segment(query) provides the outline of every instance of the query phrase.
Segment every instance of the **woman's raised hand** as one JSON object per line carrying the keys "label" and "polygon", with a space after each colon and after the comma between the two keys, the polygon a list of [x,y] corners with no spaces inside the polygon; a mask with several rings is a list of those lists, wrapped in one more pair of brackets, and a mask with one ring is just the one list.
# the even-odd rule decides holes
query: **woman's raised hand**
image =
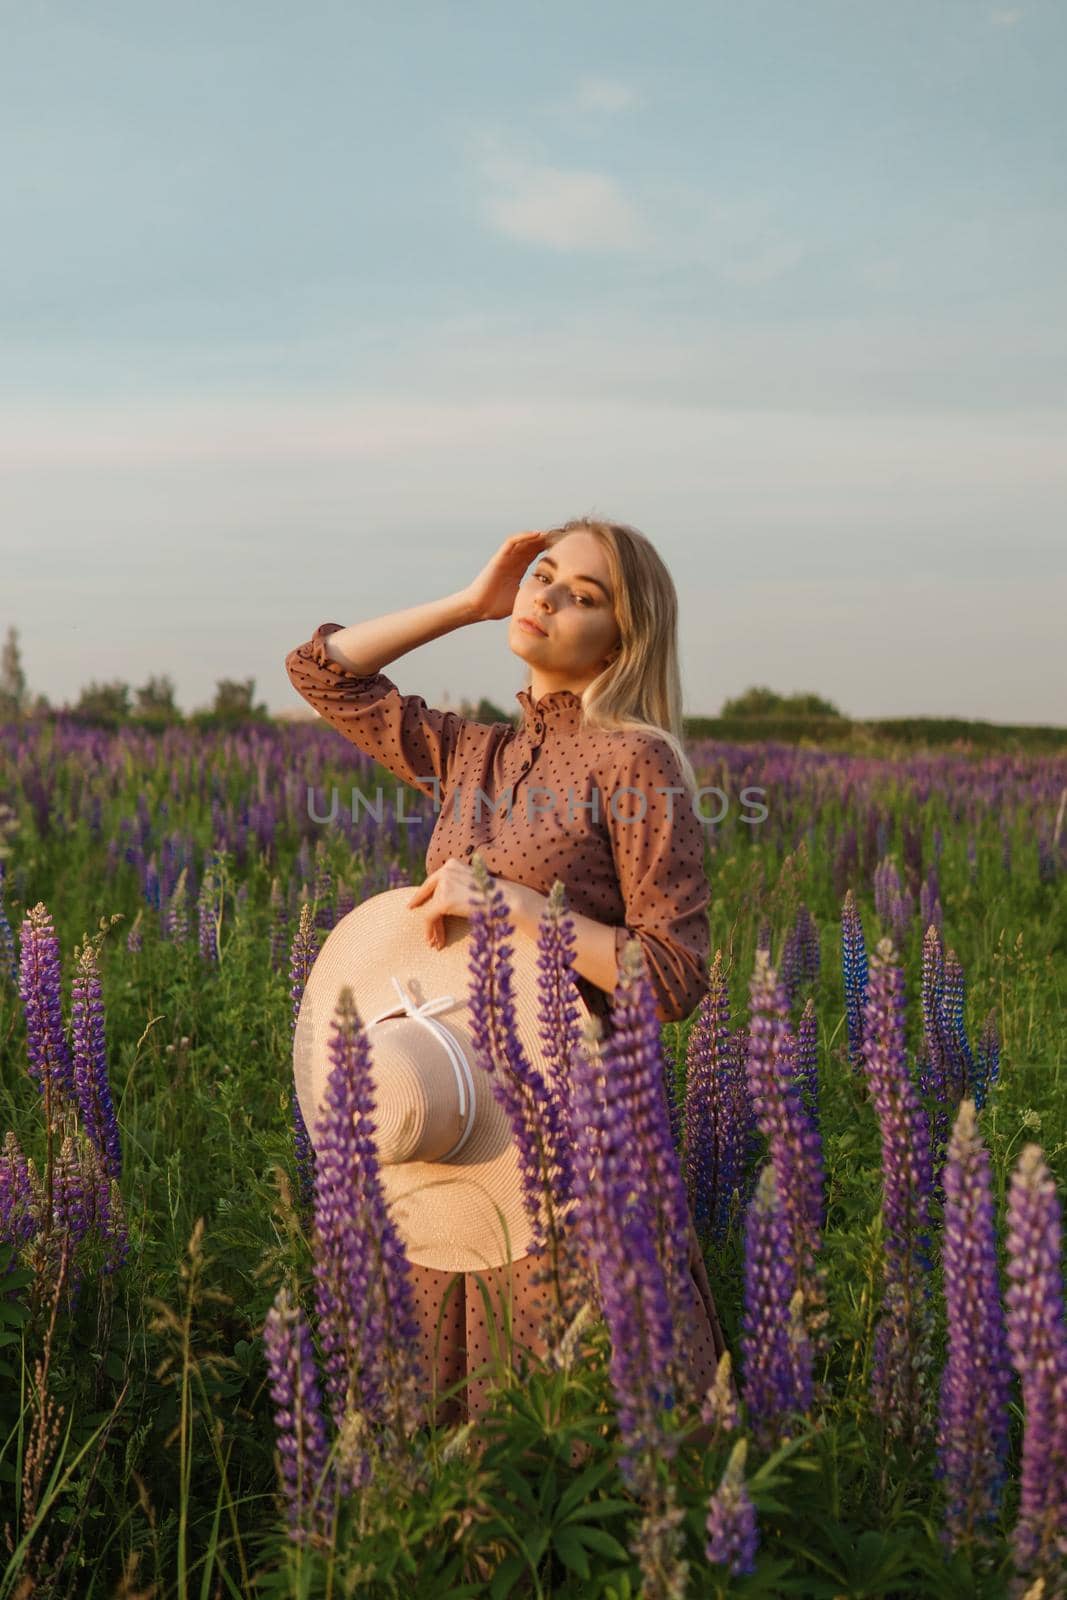
{"label": "woman's raised hand", "polygon": [[511,615],[519,586],[528,566],[548,544],[548,536],[543,530],[516,533],[504,541],[491,559],[463,593],[478,620],[497,620]]}

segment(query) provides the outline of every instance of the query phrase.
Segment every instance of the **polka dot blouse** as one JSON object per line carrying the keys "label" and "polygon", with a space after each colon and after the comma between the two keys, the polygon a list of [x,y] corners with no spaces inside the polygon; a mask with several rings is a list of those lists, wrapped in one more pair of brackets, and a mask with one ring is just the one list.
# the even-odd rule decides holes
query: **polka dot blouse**
{"label": "polka dot blouse", "polygon": [[[571,690],[552,691],[534,702],[528,689],[517,690],[520,721],[486,724],[428,706],[419,695],[403,695],[386,673],[356,674],[326,656],[324,639],[342,625],[326,622],[286,657],[286,671],[296,690],[327,722],[394,776],[430,798],[440,807],[426,855],[427,874],[452,857],[466,861],[479,850],[491,874],[548,893],[557,877],[564,882],[569,909],[616,927],[616,960],[630,937],[638,938],[662,1023],[687,1019],[708,988],[710,883],[705,869],[704,823],[694,813],[675,754],[664,739],[644,730],[600,730],[584,728],[580,696]],[[600,1017],[610,1018],[609,996],[576,974],[584,1000]]]}

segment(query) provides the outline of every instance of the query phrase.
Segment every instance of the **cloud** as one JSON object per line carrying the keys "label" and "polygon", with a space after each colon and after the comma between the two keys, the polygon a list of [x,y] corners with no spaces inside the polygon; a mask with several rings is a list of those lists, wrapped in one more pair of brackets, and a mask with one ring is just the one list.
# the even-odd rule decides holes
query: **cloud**
{"label": "cloud", "polygon": [[1022,8],[1012,8],[1010,9],[998,9],[989,13],[988,21],[991,26],[998,27],[1011,27],[1017,25],[1025,14]]}
{"label": "cloud", "polygon": [[599,76],[587,75],[580,79],[575,91],[573,104],[577,110],[584,112],[600,112],[615,113],[634,108],[642,102],[635,90],[618,80]]}
{"label": "cloud", "polygon": [[481,175],[492,191],[483,202],[485,215],[493,227],[508,237],[560,251],[633,250],[644,242],[646,231],[634,205],[616,178],[593,170],[567,169],[504,153],[493,141],[487,141],[480,159]]}

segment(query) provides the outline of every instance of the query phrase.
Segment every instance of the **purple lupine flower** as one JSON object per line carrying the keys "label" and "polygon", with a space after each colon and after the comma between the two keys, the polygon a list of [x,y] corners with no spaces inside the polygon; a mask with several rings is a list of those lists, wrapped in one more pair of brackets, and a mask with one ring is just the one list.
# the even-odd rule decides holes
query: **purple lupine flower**
{"label": "purple lupine flower", "polygon": [[28,1163],[14,1131],[7,1131],[0,1156],[0,1240],[17,1245],[28,1242],[34,1235],[37,1225]]}
{"label": "purple lupine flower", "polygon": [[750,1116],[743,1107],[748,1094],[731,1035],[728,986],[724,975],[722,951],[717,951],[710,972],[708,992],[703,997],[687,1041],[687,1071],[685,1107],[685,1135],[683,1169],[695,1227],[720,1239],[728,1226],[732,1199],[741,1186]]}
{"label": "purple lupine flower", "polygon": [[469,965],[470,1037],[476,1060],[488,1074],[493,1094],[509,1118],[516,1147],[525,1207],[535,1227],[531,1255],[540,1256],[546,1247],[546,1211],[558,1186],[553,1172],[567,1172],[568,1158],[564,1148],[569,1131],[540,1071],[529,1060],[517,1030],[509,939],[514,932],[506,897],[487,872],[483,857],[477,851],[471,860],[478,892],[471,909]]}
{"label": "purple lupine flower", "polygon": [[894,896],[889,911],[889,923],[891,935],[896,943],[902,946],[907,939],[915,914],[914,898],[909,888],[904,888],[900,894]]}
{"label": "purple lupine flower", "polygon": [[821,968],[821,941],[818,926],[814,917],[805,903],[801,902],[797,914],[796,924],[798,932],[801,969],[807,980],[813,982],[818,978]]}
{"label": "purple lupine flower", "polygon": [[883,1194],[882,1213],[885,1269],[883,1315],[876,1331],[871,1393],[875,1408],[888,1432],[917,1443],[925,1428],[923,1375],[927,1362],[928,1320],[929,1210],[933,1184],[929,1134],[925,1115],[906,1063],[904,978],[890,940],[882,939],[877,946],[870,971],[864,1019],[864,1052],[867,1082],[881,1133]]}
{"label": "purple lupine flower", "polygon": [[1051,837],[1047,829],[1040,829],[1036,837],[1037,871],[1038,881],[1042,884],[1051,884],[1055,881],[1057,874],[1057,861]]}
{"label": "purple lupine flower", "polygon": [[583,1253],[577,1208],[569,1204],[575,1193],[573,1153],[584,1133],[574,1123],[571,1095],[572,1064],[581,1049],[579,994],[573,971],[574,922],[566,907],[564,884],[557,880],[550,892],[539,925],[537,942],[538,994],[538,1032],[542,1044],[546,1091],[554,1106],[554,1122],[561,1130],[559,1146],[552,1156],[558,1170],[553,1189],[544,1196],[554,1211],[546,1220],[546,1257],[542,1273],[533,1280],[540,1286],[551,1286],[542,1334],[549,1347],[558,1345],[573,1319],[575,1307],[596,1294]]}
{"label": "purple lupine flower", "polygon": [[790,1011],[795,1004],[801,981],[800,966],[799,937],[794,926],[787,933],[783,944],[779,969],[779,976],[786,994]]}
{"label": "purple lupine flower", "polygon": [[750,1024],[746,1070],[748,1087],[759,1129],[765,1137],[776,1174],[779,1198],[788,1224],[790,1266],[794,1274],[793,1287],[811,1296],[811,1274],[820,1244],[823,1217],[821,1141],[816,1126],[803,1103],[802,1090],[797,1074],[797,1043],[789,1025],[787,996],[764,952],[758,950],[750,990]]}
{"label": "purple lupine flower", "polygon": [[757,935],[756,948],[766,950],[770,954],[772,938],[772,931],[770,922],[764,919],[760,924]]}
{"label": "purple lupine flower", "polygon": [[[669,1314],[672,1337],[682,1325],[683,1307],[689,1293],[688,1241],[691,1221],[680,1164],[671,1129],[662,1068],[661,1032],[654,993],[647,974],[639,941],[630,938],[623,947],[612,1015],[613,1026],[604,1051],[607,1072],[629,1086],[629,1118],[633,1147],[633,1171],[630,1178],[636,1188],[644,1188],[655,1225],[656,1250]],[[680,1353],[676,1348],[672,1361],[677,1366]]]}
{"label": "purple lupine flower", "polygon": [[891,909],[893,898],[901,892],[902,885],[893,857],[887,857],[878,864],[875,870],[873,883],[876,914],[884,927],[888,927],[891,920]]}
{"label": "purple lupine flower", "polygon": [[923,835],[921,822],[903,817],[901,822],[903,859],[906,879],[913,890],[917,888],[923,876]]}
{"label": "purple lupine flower", "polygon": [[807,1411],[812,1399],[812,1352],[794,1289],[789,1220],[779,1197],[774,1165],[769,1161],[764,1165],[746,1215],[745,1284],[741,1340],[743,1379],[742,1395],[753,1434],[766,1449],[779,1440],[793,1413]]}
{"label": "purple lupine flower", "polygon": [[1008,1446],[1008,1403],[1011,1373],[999,1284],[993,1198],[989,1156],[978,1135],[974,1102],[966,1099],[961,1104],[949,1147],[944,1176],[945,1196],[943,1258],[948,1354],[942,1380],[937,1444],[939,1473],[944,1479],[947,1503],[946,1536],[952,1549],[973,1537],[981,1525],[996,1517],[1003,1487]]}
{"label": "purple lupine flower", "polygon": [[815,1015],[813,998],[809,996],[799,1022],[797,1033],[797,1073],[807,1105],[813,1119],[817,1121],[818,1105],[818,1069],[817,1020]]}
{"label": "purple lupine flower", "polygon": [[580,1131],[572,1128],[569,1085],[571,1066],[581,1044],[579,994],[573,971],[575,936],[573,919],[566,907],[564,886],[558,880],[549,894],[539,927],[537,943],[538,997],[538,1028],[546,1071],[545,1092],[554,1103],[561,1138],[554,1158],[561,1164],[555,1190],[564,1202],[573,1192],[571,1151]]}
{"label": "purple lupine flower", "polygon": [[18,965],[14,937],[8,918],[4,902],[3,887],[5,871],[5,864],[0,858],[0,974],[9,975],[13,984],[18,982]]}
{"label": "purple lupine flower", "polygon": [[197,900],[198,942],[199,955],[204,962],[217,964],[219,960],[219,939],[221,916],[221,899],[214,876],[210,870],[204,873]]}
{"label": "purple lupine flower", "polygon": [[976,1046],[975,1057],[975,1100],[978,1110],[984,1106],[991,1086],[999,1078],[1000,1050],[995,1007],[988,1013]]}
{"label": "purple lupine flower", "polygon": [[101,1155],[107,1175],[117,1179],[121,1176],[122,1160],[121,1142],[109,1084],[103,998],[96,944],[87,940],[77,955],[76,971],[72,986],[71,1019],[76,1093],[85,1130]]}
{"label": "purple lupine flower", "polygon": [[263,1341],[270,1379],[282,1485],[286,1503],[290,1539],[305,1544],[311,1531],[328,1537],[332,1519],[329,1506],[334,1490],[326,1428],[310,1330],[301,1306],[291,1304],[287,1288],[283,1285],[266,1317],[263,1329]]}
{"label": "purple lupine flower", "polygon": [[[290,950],[291,1042],[294,1036],[302,998],[307,979],[318,953],[318,940],[313,924],[311,907],[306,901],[300,909],[298,926]],[[298,1098],[294,1079],[291,1086],[292,1115],[295,1152],[301,1198],[305,1207],[311,1207],[314,1197],[315,1150],[304,1120]]]}
{"label": "purple lupine flower", "polygon": [[143,911],[139,909],[130,928],[126,942],[127,953],[135,953],[141,950],[143,945],[143,925],[142,921]]}
{"label": "purple lupine flower", "polygon": [[735,1443],[718,1487],[709,1501],[706,1523],[707,1540],[704,1552],[709,1563],[725,1566],[732,1577],[754,1574],[759,1540],[755,1508],[745,1482],[744,1467],[748,1443],[743,1437]]}
{"label": "purple lupine flower", "polygon": [[183,945],[187,942],[189,934],[189,923],[187,899],[187,867],[182,867],[167,905],[164,921],[164,936],[175,944]]}
{"label": "purple lupine flower", "polygon": [[950,949],[945,956],[941,1008],[941,1027],[947,1055],[952,1104],[957,1105],[964,1095],[975,1093],[975,1063],[966,1032],[965,1017],[965,979],[963,969],[954,950]]}
{"label": "purple lupine flower", "polygon": [[936,868],[931,866],[928,876],[920,887],[920,916],[923,927],[935,927],[940,934],[943,924],[942,905],[939,892]]}
{"label": "purple lupine flower", "polygon": [[321,932],[329,932],[335,924],[334,891],[333,877],[325,855],[324,843],[320,841],[316,849],[316,867],[312,895],[315,906],[315,925]]}
{"label": "purple lupine flower", "polygon": [[[578,1226],[599,1287],[600,1307],[612,1342],[609,1372],[623,1448],[618,1464],[625,1481],[635,1489],[643,1479],[649,1458],[671,1453],[675,1437],[665,1433],[659,1413],[674,1404],[675,1336],[649,1187],[638,1172],[639,1159],[634,1136],[635,1102],[643,1098],[638,1078],[651,1070],[638,1051],[609,1059],[600,1019],[594,1015],[583,1024],[583,1050],[575,1063],[572,1086],[575,1126],[584,1129],[575,1157],[575,1187],[578,1200]],[[628,950],[623,948],[624,984],[633,983]]]}
{"label": "purple lupine flower", "polygon": [[[355,908],[356,901],[355,892],[345,878],[338,880],[337,889],[336,916],[338,922]],[[398,882],[395,886],[399,886],[407,881],[405,875],[401,872]]]}
{"label": "purple lupine flower", "polygon": [[861,1068],[863,1059],[863,1017],[868,974],[868,967],[862,923],[851,888],[845,895],[842,916],[842,957],[849,1059],[854,1068]]}
{"label": "purple lupine flower", "polygon": [[1062,1239],[1061,1206],[1054,1181],[1038,1144],[1025,1145],[1011,1178],[1008,1201],[1007,1244],[1009,1288],[1007,1294],[1007,1337],[1013,1365],[1020,1376],[1024,1417],[1019,1506],[1013,1541],[1016,1570],[1030,1577],[1062,1575],[1067,1546],[1067,1329],[1061,1261]]}
{"label": "purple lupine flower", "polygon": [[155,855],[153,854],[145,865],[143,891],[147,904],[158,912],[161,907],[161,885]]}
{"label": "purple lupine flower", "polygon": [[[315,1276],[319,1327],[325,1358],[327,1392],[337,1429],[344,1434],[346,1415],[353,1412],[393,1430],[394,1438],[408,1437],[418,1425],[418,1392],[423,1383],[416,1356],[418,1329],[406,1256],[382,1189],[376,1143],[370,1044],[354,1006],[351,988],[342,988],[328,1043],[331,1066],[317,1133],[315,1187]],[[359,1450],[360,1460],[344,1462],[344,1473],[351,1488],[363,1485],[370,1460]]]}
{"label": "purple lupine flower", "polygon": [[272,878],[270,896],[270,964],[272,972],[281,970],[284,962],[288,941],[288,911],[280,879],[276,876]]}
{"label": "purple lupine flower", "polygon": [[75,1091],[73,1059],[64,1029],[61,996],[61,975],[59,946],[50,915],[42,902],[28,912],[21,926],[19,990],[26,1018],[28,1069],[44,1094],[49,1120],[55,1125],[64,1102],[73,1100]]}
{"label": "purple lupine flower", "polygon": [[750,1041],[749,1028],[742,1022],[732,1032],[731,1038],[736,1088],[734,1102],[736,1119],[744,1129],[743,1154],[740,1177],[741,1185],[740,1195],[742,1212],[753,1191],[763,1147],[763,1138],[757,1123],[755,1109],[748,1089],[747,1064]]}
{"label": "purple lupine flower", "polygon": [[943,1010],[944,986],[944,959],[940,936],[937,927],[932,923],[926,926],[922,955],[922,1008],[923,1034],[920,1061],[920,1083],[924,1094],[935,1102],[931,1132],[931,1141],[935,1174],[939,1169],[948,1135],[948,1101],[950,1093],[949,1075],[950,1069]]}
{"label": "purple lupine flower", "polygon": [[801,986],[818,978],[820,963],[820,945],[818,928],[806,904],[800,903],[793,926],[787,935],[784,943],[779,977],[785,988],[791,1009],[795,1003]]}

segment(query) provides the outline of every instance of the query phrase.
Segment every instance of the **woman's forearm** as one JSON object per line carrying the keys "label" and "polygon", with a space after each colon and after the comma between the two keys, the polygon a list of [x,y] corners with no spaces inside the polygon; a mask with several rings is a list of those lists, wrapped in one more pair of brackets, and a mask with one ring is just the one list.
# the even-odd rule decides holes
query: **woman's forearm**
{"label": "woman's forearm", "polygon": [[[572,962],[575,971],[611,996],[617,985],[616,942],[616,927],[568,910],[574,929],[574,948]],[[536,940],[541,916],[548,897],[525,885],[497,879],[497,886],[504,890],[516,929]]]}
{"label": "woman's forearm", "polygon": [[479,619],[463,591],[448,596],[342,628],[326,636],[324,646],[327,655],[340,665],[357,674],[366,675],[377,673],[394,660],[423,644]]}

